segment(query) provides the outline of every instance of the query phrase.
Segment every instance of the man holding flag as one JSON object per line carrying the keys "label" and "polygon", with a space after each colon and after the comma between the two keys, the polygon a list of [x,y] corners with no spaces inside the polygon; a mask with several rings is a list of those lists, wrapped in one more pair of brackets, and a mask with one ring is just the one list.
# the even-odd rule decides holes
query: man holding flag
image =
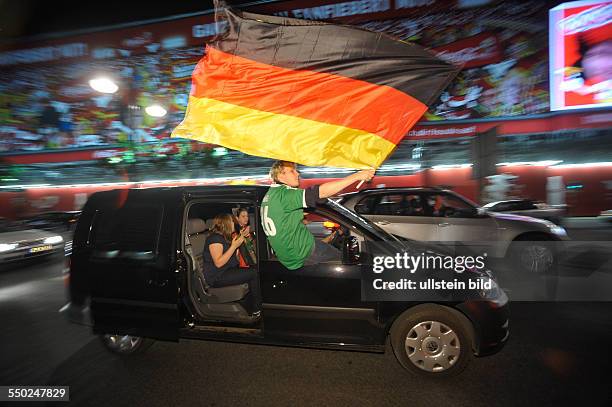
{"label": "man holding flag", "polygon": [[[276,184],[271,187],[262,206],[262,220],[265,232],[279,259],[290,270],[311,262],[329,258],[329,246],[315,240],[302,223],[303,209],[319,199],[331,196],[355,182],[369,180],[380,166],[458,73],[460,68],[438,58],[418,45],[359,28],[323,22],[254,14],[218,7],[215,19],[222,32],[206,45],[206,53],[192,74],[192,86],[185,118],[171,136],[193,139],[226,147],[252,155],[282,160],[274,165],[271,175]],[[295,164],[362,169],[348,177],[306,190],[298,189],[299,177]]]}
{"label": "man holding flag", "polygon": [[270,175],[274,182],[268,191],[262,202],[261,211],[262,226],[270,244],[280,262],[291,271],[306,265],[313,265],[327,261],[339,259],[338,250],[331,245],[315,240],[302,221],[304,217],[303,208],[316,206],[316,200],[332,196],[354,183],[360,181],[368,181],[374,176],[374,170],[363,170],[338,180],[332,181],[305,189],[299,189],[299,173],[294,162],[278,161],[271,167]]}

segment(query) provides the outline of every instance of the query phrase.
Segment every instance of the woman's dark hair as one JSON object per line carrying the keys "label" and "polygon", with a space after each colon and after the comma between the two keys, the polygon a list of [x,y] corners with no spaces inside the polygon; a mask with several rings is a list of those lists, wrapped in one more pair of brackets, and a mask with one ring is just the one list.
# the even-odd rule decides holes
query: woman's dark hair
{"label": "woman's dark hair", "polygon": [[246,212],[248,216],[249,212],[246,207],[238,207],[233,210],[234,216],[234,225],[235,231],[236,233],[240,233],[241,227],[239,223],[238,218],[242,212]]}

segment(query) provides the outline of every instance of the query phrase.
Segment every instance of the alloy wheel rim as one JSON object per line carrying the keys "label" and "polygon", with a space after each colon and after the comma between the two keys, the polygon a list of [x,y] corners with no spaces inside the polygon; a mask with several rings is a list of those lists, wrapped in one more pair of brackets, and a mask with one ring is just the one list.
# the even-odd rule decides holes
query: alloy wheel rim
{"label": "alloy wheel rim", "polygon": [[421,369],[430,372],[441,372],[447,370],[453,366],[459,358],[461,350],[461,345],[458,337],[455,331],[445,324],[438,321],[424,321],[411,328],[406,337],[405,342],[405,350],[409,360],[416,366]]}

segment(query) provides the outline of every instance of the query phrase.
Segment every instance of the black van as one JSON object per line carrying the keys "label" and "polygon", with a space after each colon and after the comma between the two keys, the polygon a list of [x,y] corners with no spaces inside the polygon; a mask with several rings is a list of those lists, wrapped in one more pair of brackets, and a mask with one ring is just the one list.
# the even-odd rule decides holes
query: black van
{"label": "black van", "polygon": [[[76,228],[70,265],[69,305],[65,308],[72,321],[89,311],[94,334],[100,335],[105,346],[113,352],[125,355],[143,351],[154,339],[173,341],[185,338],[376,352],[385,352],[387,336],[397,360],[408,370],[425,375],[442,376],[460,373],[474,355],[491,354],[502,348],[508,337],[508,308],[506,295],[500,289],[495,297],[482,300],[456,302],[364,302],[361,295],[362,269],[373,266],[368,252],[370,244],[398,240],[370,222],[330,200],[306,211],[312,221],[308,226],[317,238],[329,233],[328,225],[340,226],[345,231],[339,260],[290,271],[277,261],[265,238],[259,218],[259,205],[267,190],[264,186],[220,186],[216,187],[186,187],[107,191],[93,194],[84,207]],[[241,303],[250,292],[247,284],[218,288],[209,288],[202,274],[202,255],[211,218],[220,213],[231,213],[237,206],[249,208],[251,229],[256,235],[257,263],[254,267],[258,273],[263,301],[261,315],[248,315]]]}

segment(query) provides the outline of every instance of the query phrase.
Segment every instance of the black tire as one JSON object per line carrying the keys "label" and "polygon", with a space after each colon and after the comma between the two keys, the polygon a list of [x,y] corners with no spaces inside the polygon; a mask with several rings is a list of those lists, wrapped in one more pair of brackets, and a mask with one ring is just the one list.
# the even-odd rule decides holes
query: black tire
{"label": "black tire", "polygon": [[113,354],[126,357],[143,353],[155,342],[153,339],[146,338],[127,335],[99,335],[99,338],[106,349]]}
{"label": "black tire", "polygon": [[[414,374],[430,378],[438,378],[454,376],[462,372],[473,358],[473,331],[472,326],[468,319],[457,311],[437,304],[425,304],[411,308],[399,316],[393,324],[390,333],[391,345],[396,358],[401,365],[408,371]],[[422,336],[418,336],[418,331],[424,332]],[[426,332],[429,325],[430,331]]]}
{"label": "black tire", "polygon": [[[533,274],[549,273],[555,266],[557,258],[557,251],[555,239],[544,234],[530,234],[517,237],[511,244],[507,257],[511,264],[521,271]],[[539,250],[542,254],[531,253]],[[541,260],[536,259],[539,256]],[[550,255],[550,259],[546,258]],[[529,260],[530,256],[533,260]]]}

